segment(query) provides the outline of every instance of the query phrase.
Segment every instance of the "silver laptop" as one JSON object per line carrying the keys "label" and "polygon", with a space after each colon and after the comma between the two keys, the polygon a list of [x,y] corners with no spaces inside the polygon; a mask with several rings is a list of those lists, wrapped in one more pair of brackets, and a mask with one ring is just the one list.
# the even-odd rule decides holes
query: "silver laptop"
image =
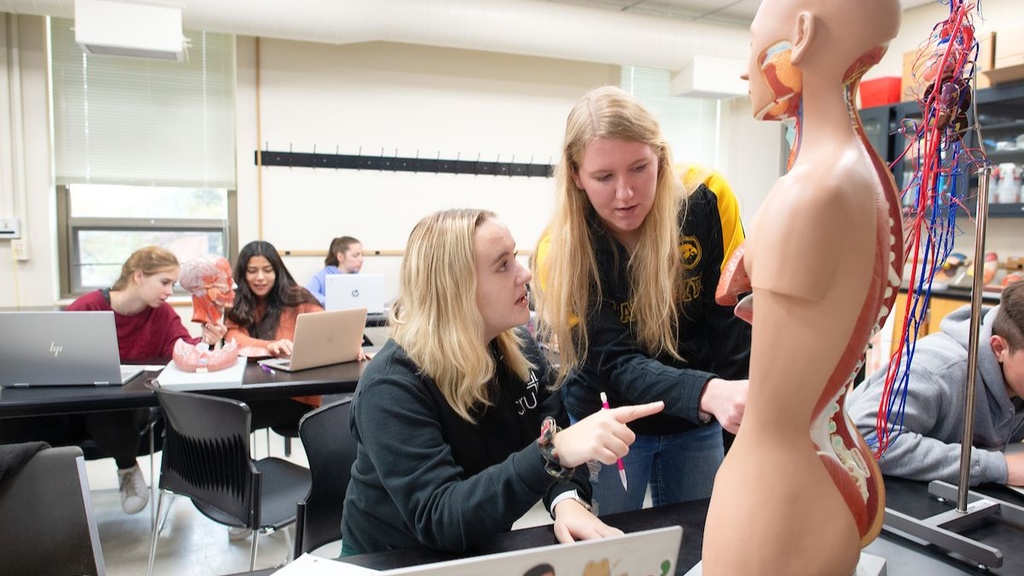
{"label": "silver laptop", "polygon": [[0,312],[0,333],[9,336],[0,350],[0,386],[11,387],[89,385],[122,385],[142,372],[142,367],[121,366],[113,312],[103,311],[60,312],[56,311]]}
{"label": "silver laptop", "polygon": [[662,528],[631,533],[620,536],[582,541],[569,544],[561,544],[462,559],[380,572],[381,576],[469,576],[492,575],[578,575],[595,574],[662,575],[675,573],[682,533],[680,526]]}
{"label": "silver laptop", "polygon": [[291,372],[300,370],[353,361],[357,359],[361,350],[367,312],[365,308],[305,313],[297,316],[291,357],[262,360],[258,363],[271,369]]}
{"label": "silver laptop", "polygon": [[360,274],[335,274],[326,276],[325,293],[325,307],[327,311],[354,308],[366,308],[368,313],[375,314],[383,313],[385,309],[385,277],[381,274]]}

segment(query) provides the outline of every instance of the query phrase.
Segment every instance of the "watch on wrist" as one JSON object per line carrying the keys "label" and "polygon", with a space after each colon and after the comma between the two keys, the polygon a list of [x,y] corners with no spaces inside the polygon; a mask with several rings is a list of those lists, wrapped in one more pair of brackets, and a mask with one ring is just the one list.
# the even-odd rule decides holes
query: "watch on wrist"
{"label": "watch on wrist", "polygon": [[573,476],[573,468],[568,468],[561,465],[553,443],[553,440],[559,429],[555,420],[551,417],[546,417],[543,421],[541,426],[540,435],[537,442],[541,453],[545,461],[544,467],[546,472],[554,478],[560,481],[567,481]]}
{"label": "watch on wrist", "polygon": [[701,424],[706,424],[710,423],[712,419],[712,415],[710,413],[703,410],[698,410],[698,419]]}

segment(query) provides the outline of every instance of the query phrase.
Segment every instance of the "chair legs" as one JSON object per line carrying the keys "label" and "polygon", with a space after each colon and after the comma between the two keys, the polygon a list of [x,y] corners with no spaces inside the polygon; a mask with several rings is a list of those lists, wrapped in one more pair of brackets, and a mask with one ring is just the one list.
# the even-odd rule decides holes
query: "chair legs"
{"label": "chair legs", "polygon": [[157,524],[160,520],[160,515],[162,511],[162,506],[163,498],[166,492],[160,489],[156,507],[156,520],[152,532],[148,563],[147,575],[152,576],[154,567],[156,547],[159,534],[159,529],[157,529]]}

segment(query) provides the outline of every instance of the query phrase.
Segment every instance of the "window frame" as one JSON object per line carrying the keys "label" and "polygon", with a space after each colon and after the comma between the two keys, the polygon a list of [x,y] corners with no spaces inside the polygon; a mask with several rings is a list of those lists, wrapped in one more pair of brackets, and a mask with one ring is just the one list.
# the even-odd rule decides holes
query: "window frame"
{"label": "window frame", "polygon": [[[234,266],[238,250],[237,225],[238,218],[237,201],[237,190],[227,189],[227,218],[223,220],[211,219],[170,218],[162,219],[147,218],[89,217],[72,217],[70,185],[57,184],[56,191],[60,299],[76,298],[96,288],[82,286],[77,260],[78,248],[77,243],[78,233],[83,231],[130,232],[168,231],[173,232],[193,231],[200,232],[222,231],[227,254],[223,254]],[[175,293],[185,294],[184,290],[176,284]]]}

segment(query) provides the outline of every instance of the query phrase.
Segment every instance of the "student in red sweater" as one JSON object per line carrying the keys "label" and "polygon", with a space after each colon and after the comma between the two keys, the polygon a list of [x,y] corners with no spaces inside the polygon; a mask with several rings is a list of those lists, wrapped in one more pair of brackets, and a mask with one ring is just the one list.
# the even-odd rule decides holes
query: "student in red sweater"
{"label": "student in red sweater", "polygon": [[[201,340],[211,345],[217,344],[226,332],[225,326],[209,324],[204,326],[202,337],[191,337],[178,315],[166,301],[178,277],[180,266],[174,254],[160,247],[150,246],[135,251],[123,265],[120,276],[111,288],[97,290],[81,296],[68,307],[67,311],[114,311],[120,358],[123,363],[140,362],[165,362],[170,360],[174,344],[179,338],[195,345]],[[57,416],[5,419],[0,430],[0,438],[10,442],[15,438],[43,440],[53,445],[74,444],[91,437],[102,452],[114,458],[118,468],[120,497],[124,511],[131,514],[141,511],[148,501],[149,492],[136,459],[139,443],[139,434],[149,417],[148,409],[133,409]]]}

